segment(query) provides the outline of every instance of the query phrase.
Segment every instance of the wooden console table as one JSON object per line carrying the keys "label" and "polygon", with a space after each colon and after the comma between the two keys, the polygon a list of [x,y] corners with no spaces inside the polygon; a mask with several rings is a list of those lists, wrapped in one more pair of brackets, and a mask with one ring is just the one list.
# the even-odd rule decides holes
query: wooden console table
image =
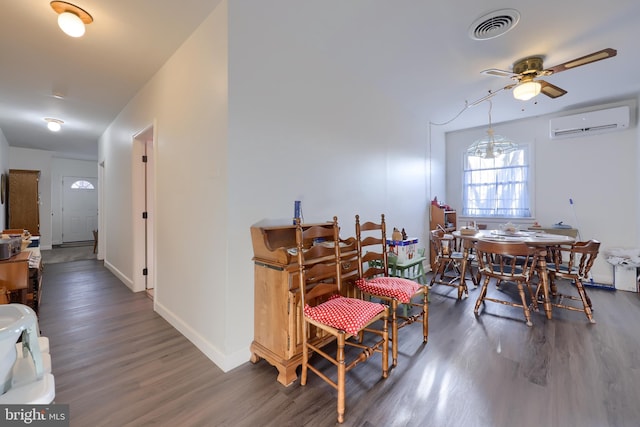
{"label": "wooden console table", "polygon": [[[254,255],[254,340],[251,345],[251,362],[255,363],[264,359],[279,370],[277,381],[286,386],[294,382],[297,378],[296,368],[302,364],[302,325],[299,291],[298,269],[296,257],[287,251],[296,246],[295,225],[269,225],[264,222],[251,226],[251,232]],[[304,228],[320,224],[303,224]]]}

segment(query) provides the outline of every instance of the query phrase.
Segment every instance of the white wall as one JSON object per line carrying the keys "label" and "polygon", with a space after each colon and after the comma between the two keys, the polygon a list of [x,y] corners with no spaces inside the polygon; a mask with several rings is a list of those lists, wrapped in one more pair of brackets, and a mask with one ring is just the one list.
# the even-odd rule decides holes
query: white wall
{"label": "white wall", "polygon": [[[512,122],[494,124],[495,133],[507,136],[519,143],[531,144],[534,163],[534,218],[523,223],[530,226],[535,221],[546,227],[560,221],[578,227],[581,239],[596,239],[601,241],[600,254],[592,270],[594,280],[599,283],[611,284],[613,280],[613,267],[606,262],[606,249],[616,247],[638,247],[640,242],[639,236],[638,177],[638,160],[637,99],[626,102],[592,107],[588,110],[620,105],[631,105],[631,125],[628,130],[598,135],[555,140],[549,138],[549,115]],[[462,207],[462,153],[471,143],[485,134],[486,127],[447,133],[447,198],[446,202],[459,211]],[[574,112],[567,111],[557,115],[566,115]],[[458,221],[464,221],[464,217],[458,216]],[[568,200],[573,199],[573,208]]]}
{"label": "white wall", "polygon": [[[376,220],[385,212],[389,226],[401,227],[424,241],[428,199],[428,123],[364,84],[358,76],[367,70],[341,70],[326,57],[326,52],[308,47],[305,39],[317,36],[311,30],[291,36],[290,20],[261,3],[246,4],[222,2],[176,53],[126,107],[100,139],[100,162],[104,162],[101,244],[105,245],[105,265],[133,288],[131,160],[133,135],[155,123],[156,197],[155,203],[156,269],[156,310],[225,371],[249,360],[249,346],[253,338],[253,266],[249,226],[263,219],[291,221],[294,200],[302,200],[305,222],[322,221],[338,215],[344,235],[353,235],[355,213]],[[435,140],[443,148],[443,135]]]}
{"label": "white wall", "polygon": [[[265,2],[230,2],[229,163],[228,245],[229,259],[227,304],[233,307],[240,301],[248,302],[253,294],[253,269],[249,226],[263,219],[281,219],[286,225],[292,221],[294,200],[301,200],[305,222],[327,221],[337,214],[343,237],[354,235],[355,213],[367,220],[377,220],[384,212],[389,227],[405,228],[409,235],[418,237],[424,245],[427,199],[427,180],[428,120],[417,116],[367,83],[361,76],[368,72],[365,62],[358,69],[346,69],[333,59],[339,44],[327,49],[317,41],[326,39],[326,25],[335,10],[297,2],[290,16]],[[245,352],[253,336],[253,312],[248,304],[243,309],[227,311],[227,341],[231,352]],[[299,17],[312,15],[318,18],[301,25]]]}
{"label": "white wall", "polygon": [[[429,152],[427,156],[427,170],[431,172],[428,178],[429,188],[428,192],[429,196],[427,199],[429,203],[436,197],[442,202],[446,202],[447,197],[446,188],[447,190],[446,172],[447,162],[446,135],[440,126],[430,124],[430,141]],[[430,228],[430,222],[426,222],[425,228],[428,232]],[[427,214],[430,215],[430,207]]]}
{"label": "white wall", "polygon": [[40,176],[38,186],[40,201],[39,211],[40,227],[40,247],[45,250],[52,248],[52,224],[51,185],[51,167],[52,159],[55,153],[50,151],[10,147],[9,150],[9,165],[10,169],[15,169],[36,170],[40,171]]}
{"label": "white wall", "polygon": [[[104,165],[101,241],[104,248],[105,265],[128,285],[133,286],[132,219],[137,213],[132,212],[132,147],[134,135],[154,124],[156,139],[154,148],[156,197],[153,203],[156,258],[153,263],[156,267],[155,309],[223,369],[229,369],[240,362],[229,362],[225,331],[226,327],[227,259],[227,153],[227,5],[223,1],[154,77],[127,105],[100,140],[100,160]],[[237,310],[238,303],[228,309]]]}

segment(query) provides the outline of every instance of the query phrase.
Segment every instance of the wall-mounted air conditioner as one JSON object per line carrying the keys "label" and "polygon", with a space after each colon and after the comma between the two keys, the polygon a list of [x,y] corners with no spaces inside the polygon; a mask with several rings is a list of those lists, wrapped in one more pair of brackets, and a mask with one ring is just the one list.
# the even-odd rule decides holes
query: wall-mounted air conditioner
{"label": "wall-mounted air conditioner", "polygon": [[556,139],[583,136],[592,135],[627,129],[629,125],[630,117],[630,110],[628,105],[600,110],[593,111],[550,119],[550,139]]}

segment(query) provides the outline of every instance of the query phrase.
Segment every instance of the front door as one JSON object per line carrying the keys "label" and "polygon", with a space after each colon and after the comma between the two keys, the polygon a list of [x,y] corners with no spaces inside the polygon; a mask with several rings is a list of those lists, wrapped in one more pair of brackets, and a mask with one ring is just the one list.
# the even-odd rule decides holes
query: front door
{"label": "front door", "polygon": [[62,238],[63,243],[93,240],[93,230],[97,230],[98,220],[98,201],[97,178],[93,177],[63,177],[62,226],[63,235]]}

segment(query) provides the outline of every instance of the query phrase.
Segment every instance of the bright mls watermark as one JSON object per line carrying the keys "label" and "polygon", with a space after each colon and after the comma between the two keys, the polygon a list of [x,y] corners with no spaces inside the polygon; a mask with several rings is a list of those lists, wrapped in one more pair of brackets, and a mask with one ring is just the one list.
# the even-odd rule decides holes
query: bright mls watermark
{"label": "bright mls watermark", "polygon": [[26,426],[49,427],[69,427],[69,404],[29,405],[19,404],[17,405],[0,405],[0,426]]}

